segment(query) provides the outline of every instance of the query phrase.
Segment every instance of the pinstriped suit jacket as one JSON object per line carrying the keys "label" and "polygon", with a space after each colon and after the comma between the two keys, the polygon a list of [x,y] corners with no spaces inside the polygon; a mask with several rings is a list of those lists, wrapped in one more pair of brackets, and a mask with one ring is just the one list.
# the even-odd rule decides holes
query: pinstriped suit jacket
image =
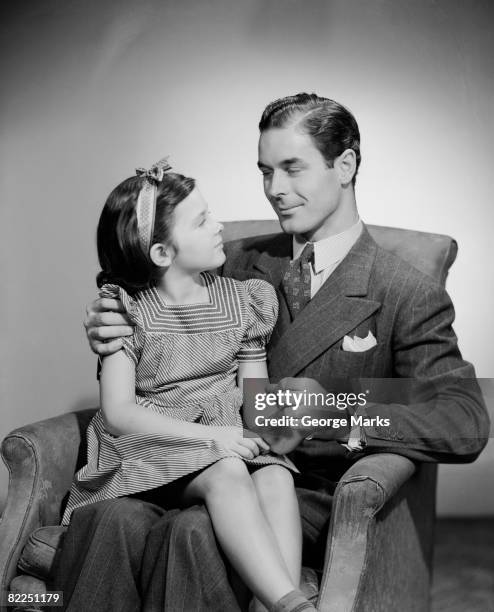
{"label": "pinstriped suit jacket", "polygon": [[[431,380],[436,390],[432,396],[405,404],[400,394],[385,403],[369,404],[364,408],[367,416],[389,418],[390,426],[366,427],[367,452],[390,451],[423,461],[464,462],[473,461],[485,445],[489,432],[489,420],[472,365],[462,359],[452,327],[454,311],[450,298],[442,286],[395,255],[379,247],[365,228],[349,253],[295,320],[291,322],[281,283],[284,270],[291,257],[292,236],[282,234],[237,240],[226,245],[227,258],[222,274],[239,279],[260,278],[267,280],[277,289],[280,306],[280,314],[268,347],[268,364],[271,381],[297,376],[317,379],[329,393],[333,378],[373,379],[396,378]],[[301,459],[324,462],[325,457],[346,454],[340,445],[319,435],[304,443],[297,451]],[[378,344],[366,352],[348,352],[341,349],[344,335],[365,337],[370,330]]]}

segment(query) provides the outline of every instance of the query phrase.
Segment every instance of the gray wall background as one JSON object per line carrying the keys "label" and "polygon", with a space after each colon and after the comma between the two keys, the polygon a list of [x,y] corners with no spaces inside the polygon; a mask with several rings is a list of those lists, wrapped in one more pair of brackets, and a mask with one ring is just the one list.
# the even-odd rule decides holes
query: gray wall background
{"label": "gray wall background", "polygon": [[[94,356],[88,350],[82,327],[85,305],[95,296],[95,228],[106,194],[138,165],[148,165],[170,152],[175,168],[196,177],[215,214],[221,219],[272,218],[256,167],[257,122],[265,104],[277,97],[305,90],[335,98],[350,107],[361,124],[363,163],[356,191],[362,218],[368,222],[450,234],[459,241],[460,253],[447,284],[457,309],[456,329],[464,355],[473,362],[480,377],[494,378],[493,204],[494,181],[492,143],[494,135],[493,10],[489,0],[189,0],[172,1],[150,0],[30,0],[0,9],[2,95],[0,100],[1,220],[1,405],[0,438],[16,426],[97,403]],[[493,514],[494,494],[488,486],[494,472],[493,443],[475,465],[445,466],[440,469],[439,510],[441,514]],[[6,495],[8,476],[3,465],[0,470],[0,499]],[[491,407],[494,403],[493,380],[484,382]]]}

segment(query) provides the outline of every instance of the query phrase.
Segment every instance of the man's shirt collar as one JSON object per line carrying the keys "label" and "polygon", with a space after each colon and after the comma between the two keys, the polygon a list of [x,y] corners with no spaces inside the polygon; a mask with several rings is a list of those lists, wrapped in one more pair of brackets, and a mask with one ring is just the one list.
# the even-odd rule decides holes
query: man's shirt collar
{"label": "man's shirt collar", "polygon": [[[318,241],[314,243],[314,272],[317,274],[322,271],[339,262],[346,256],[361,234],[363,226],[360,216],[354,225],[340,233]],[[294,234],[292,245],[293,259],[297,259],[301,254],[307,242],[300,236]]]}

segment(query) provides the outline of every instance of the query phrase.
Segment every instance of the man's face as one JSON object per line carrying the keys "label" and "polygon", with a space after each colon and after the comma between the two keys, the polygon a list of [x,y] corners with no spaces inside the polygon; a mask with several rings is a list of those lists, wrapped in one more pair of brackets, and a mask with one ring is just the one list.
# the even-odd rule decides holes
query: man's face
{"label": "man's face", "polygon": [[299,234],[309,241],[316,241],[333,234],[331,218],[340,205],[342,189],[336,170],[328,167],[324,158],[313,142],[311,137],[292,126],[280,128],[272,128],[261,133],[259,143],[259,156],[258,165],[263,175],[264,192],[278,216],[282,229],[289,234]]}

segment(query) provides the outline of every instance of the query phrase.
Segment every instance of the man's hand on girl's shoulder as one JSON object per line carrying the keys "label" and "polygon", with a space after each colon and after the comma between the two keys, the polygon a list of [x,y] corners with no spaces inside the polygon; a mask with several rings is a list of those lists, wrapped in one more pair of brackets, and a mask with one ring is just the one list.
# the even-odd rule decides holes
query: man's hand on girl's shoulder
{"label": "man's hand on girl's shoulder", "polygon": [[120,300],[109,298],[98,298],[91,303],[86,309],[86,316],[84,321],[84,325],[89,343],[92,351],[101,356],[109,355],[114,353],[122,348],[122,337],[132,335],[133,333],[133,325],[127,315]]}

